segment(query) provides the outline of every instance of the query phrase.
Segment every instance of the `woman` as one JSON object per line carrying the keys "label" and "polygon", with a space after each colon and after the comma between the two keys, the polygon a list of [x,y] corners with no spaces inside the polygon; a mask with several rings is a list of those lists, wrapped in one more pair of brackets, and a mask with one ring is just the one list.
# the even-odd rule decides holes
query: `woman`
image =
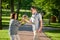
{"label": "woman", "polygon": [[10,24],[9,23],[9,28],[10,40],[20,40],[19,35],[17,34],[19,26],[21,26],[19,21],[15,20],[17,19],[17,14],[14,13],[14,11],[11,15]]}

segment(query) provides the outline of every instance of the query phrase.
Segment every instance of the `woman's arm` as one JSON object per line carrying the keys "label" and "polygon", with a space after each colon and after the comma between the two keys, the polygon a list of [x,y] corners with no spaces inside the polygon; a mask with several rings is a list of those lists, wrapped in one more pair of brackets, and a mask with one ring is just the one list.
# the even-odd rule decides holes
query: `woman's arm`
{"label": "woman's arm", "polygon": [[15,25],[19,27],[21,26],[20,22],[17,20],[15,20]]}

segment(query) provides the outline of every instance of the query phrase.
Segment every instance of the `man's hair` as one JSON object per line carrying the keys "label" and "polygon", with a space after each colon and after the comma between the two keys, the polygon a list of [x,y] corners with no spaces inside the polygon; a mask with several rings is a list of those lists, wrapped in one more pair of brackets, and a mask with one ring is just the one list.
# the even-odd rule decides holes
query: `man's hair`
{"label": "man's hair", "polygon": [[37,7],[33,6],[30,8],[37,9]]}

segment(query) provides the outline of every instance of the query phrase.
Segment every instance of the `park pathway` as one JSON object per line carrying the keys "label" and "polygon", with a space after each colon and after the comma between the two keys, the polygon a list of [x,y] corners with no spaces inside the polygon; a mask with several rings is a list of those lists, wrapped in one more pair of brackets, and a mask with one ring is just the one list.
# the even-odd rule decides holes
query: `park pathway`
{"label": "park pathway", "polygon": [[[17,33],[20,35],[20,39],[23,40],[33,40],[33,36],[32,27],[31,25],[24,24],[26,25],[24,25],[19,28],[19,32]],[[39,40],[52,40],[46,36],[43,32],[42,32],[38,34],[39,36]]]}

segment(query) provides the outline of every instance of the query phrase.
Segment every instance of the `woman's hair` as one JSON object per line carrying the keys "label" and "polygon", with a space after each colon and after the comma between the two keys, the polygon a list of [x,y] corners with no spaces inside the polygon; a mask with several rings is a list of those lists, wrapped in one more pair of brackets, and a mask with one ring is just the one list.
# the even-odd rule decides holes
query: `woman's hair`
{"label": "woman's hair", "polygon": [[15,13],[14,11],[11,15],[11,19],[15,19]]}

